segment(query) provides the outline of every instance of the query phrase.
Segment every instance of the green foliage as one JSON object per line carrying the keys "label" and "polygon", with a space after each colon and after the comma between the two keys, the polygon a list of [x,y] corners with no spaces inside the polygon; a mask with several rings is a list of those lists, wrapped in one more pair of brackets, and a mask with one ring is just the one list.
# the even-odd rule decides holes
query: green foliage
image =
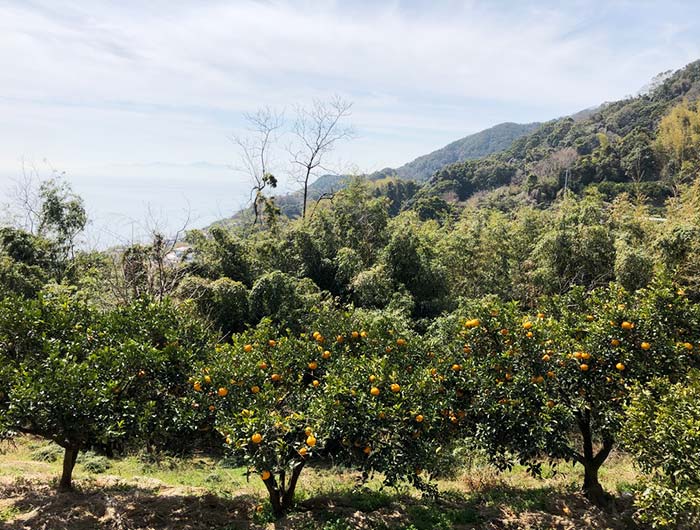
{"label": "green foliage", "polygon": [[[694,370],[688,378],[672,384],[666,379],[657,379],[647,386],[636,385],[627,409],[627,419],[621,436],[626,448],[634,455],[637,463],[646,475],[635,501],[641,519],[655,528],[696,528],[700,522],[700,424],[700,372]],[[700,350],[700,344],[685,343],[687,347]]]}
{"label": "green foliage", "polygon": [[320,296],[317,288],[313,282],[307,279],[300,280],[280,271],[276,271],[266,274],[257,279],[250,292],[249,300],[251,316],[254,321],[258,321],[265,317],[269,317],[275,322],[283,326],[298,328],[305,320],[305,316],[309,309],[320,302]]}

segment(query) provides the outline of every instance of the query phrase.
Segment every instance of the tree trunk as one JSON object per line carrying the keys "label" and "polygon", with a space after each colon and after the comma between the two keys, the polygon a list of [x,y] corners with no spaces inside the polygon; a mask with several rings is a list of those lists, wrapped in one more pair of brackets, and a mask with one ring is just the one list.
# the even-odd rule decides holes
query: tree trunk
{"label": "tree trunk", "polygon": [[603,445],[596,455],[594,455],[592,434],[590,424],[590,413],[586,411],[582,414],[578,414],[577,419],[579,427],[583,440],[583,455],[577,458],[584,468],[584,482],[582,490],[585,496],[595,505],[602,507],[606,506],[609,502],[611,498],[605,491],[599,481],[598,474],[600,468],[609,455],[614,445],[614,441],[608,437],[603,437]]}
{"label": "tree trunk", "polygon": [[66,447],[64,453],[62,473],[58,487],[58,491],[70,491],[73,489],[72,482],[72,474],[77,458],[79,451],[79,447],[74,446],[72,447]]}
{"label": "tree trunk", "polygon": [[289,481],[289,484],[285,485],[285,473],[281,471],[279,484],[272,474],[264,483],[268,491],[270,501],[274,517],[278,520],[285,515],[293,506],[295,490],[299,477],[304,466],[304,462],[301,462],[292,469],[292,474]]}

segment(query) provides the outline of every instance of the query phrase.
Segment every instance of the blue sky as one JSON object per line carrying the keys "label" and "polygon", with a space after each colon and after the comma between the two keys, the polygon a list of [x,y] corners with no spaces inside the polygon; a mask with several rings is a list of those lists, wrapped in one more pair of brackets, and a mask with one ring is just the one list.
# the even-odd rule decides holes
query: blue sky
{"label": "blue sky", "polygon": [[[463,136],[503,121],[542,121],[632,94],[660,71],[678,68],[700,57],[700,5],[693,1],[429,1],[196,1],[0,0],[0,193],[4,193],[26,165],[46,176],[52,167],[66,172],[77,191],[84,196],[93,220],[89,239],[99,246],[143,229],[146,206],[167,230],[178,225],[188,209],[194,225],[203,225],[246,204],[246,178],[231,168],[238,158],[230,137],[243,131],[242,114],[266,105],[281,109],[338,94],[354,102],[351,120],[359,136],[337,148],[332,165],[366,172],[400,164]],[[288,165],[281,149],[274,168],[284,181]]]}

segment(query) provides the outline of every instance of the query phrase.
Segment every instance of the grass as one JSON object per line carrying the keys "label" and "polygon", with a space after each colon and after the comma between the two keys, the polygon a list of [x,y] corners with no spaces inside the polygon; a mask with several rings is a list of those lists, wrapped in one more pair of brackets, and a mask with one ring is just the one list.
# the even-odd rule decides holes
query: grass
{"label": "grass", "polygon": [[[0,456],[0,520],[10,529],[32,527],[57,528],[121,528],[119,521],[129,528],[195,528],[225,530],[240,528],[294,528],[313,530],[342,530],[356,527],[383,529],[405,528],[409,530],[494,527],[505,528],[632,528],[629,506],[618,506],[618,515],[605,514],[590,506],[578,492],[583,474],[581,467],[563,463],[553,468],[543,467],[543,479],[532,478],[520,465],[503,474],[475,458],[470,468],[452,478],[437,481],[441,494],[437,500],[422,498],[419,492],[407,487],[397,490],[382,488],[378,478],[361,485],[357,473],[340,469],[311,467],[302,474],[297,493],[297,510],[280,523],[273,523],[263,484],[256,475],[248,477],[245,468],[235,467],[208,457],[157,460],[134,457],[108,459],[88,453],[78,460],[75,473],[78,490],[74,498],[59,497],[50,489],[60,472],[60,449],[36,438],[23,437],[16,440]],[[628,456],[614,453],[601,471],[601,480],[607,491],[620,494],[633,491],[637,477]]]}

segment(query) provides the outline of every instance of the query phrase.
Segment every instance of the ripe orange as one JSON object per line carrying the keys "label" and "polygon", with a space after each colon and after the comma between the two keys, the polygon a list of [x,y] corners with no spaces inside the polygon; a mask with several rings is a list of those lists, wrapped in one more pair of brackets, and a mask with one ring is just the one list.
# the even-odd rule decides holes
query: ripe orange
{"label": "ripe orange", "polygon": [[586,316],[586,320],[590,322],[594,320],[595,319],[594,316],[589,314],[589,315]]}
{"label": "ripe orange", "polygon": [[326,350],[322,353],[322,358],[324,359],[328,359],[332,356],[331,355],[330,351]]}
{"label": "ripe orange", "polygon": [[309,435],[306,439],[306,443],[309,447],[313,447],[315,446],[317,442],[316,438],[312,435]]}
{"label": "ripe orange", "polygon": [[423,422],[424,418],[423,415],[419,414],[415,416],[415,421],[419,423]]}
{"label": "ripe orange", "polygon": [[260,361],[258,364],[259,369],[264,370],[268,368],[268,366],[266,362],[264,361]]}
{"label": "ripe orange", "polygon": [[312,384],[314,387],[318,387],[320,384],[321,383],[317,380],[313,380]]}
{"label": "ripe orange", "polygon": [[221,397],[226,397],[228,394],[228,389],[224,387],[222,387],[218,389],[218,395]]}
{"label": "ripe orange", "polygon": [[369,455],[370,454],[372,450],[370,446],[366,446],[363,450],[363,452],[367,455]]}
{"label": "ripe orange", "polygon": [[553,371],[549,371],[548,370],[547,375],[549,378],[553,378],[555,377],[555,373]]}
{"label": "ripe orange", "polygon": [[629,330],[633,329],[634,325],[634,324],[628,321],[623,321],[621,324],[621,328],[625,330]]}
{"label": "ripe orange", "polygon": [[529,331],[526,333],[526,337],[528,338],[532,338],[534,336],[533,332]]}
{"label": "ripe orange", "polygon": [[624,371],[625,369],[625,365],[622,363],[620,362],[616,364],[616,369],[619,371]]}
{"label": "ripe orange", "polygon": [[398,393],[401,389],[400,385],[396,383],[392,383],[390,387],[391,391],[395,393]]}
{"label": "ripe orange", "polygon": [[193,383],[193,388],[196,392],[200,392],[202,388],[201,383],[198,381],[197,381]]}
{"label": "ripe orange", "polygon": [[260,444],[261,443],[263,438],[261,434],[260,433],[256,433],[251,436],[251,441],[256,444]]}
{"label": "ripe orange", "polygon": [[281,375],[276,373],[273,373],[271,376],[271,380],[274,382],[278,382],[281,381]]}
{"label": "ripe orange", "polygon": [[591,358],[591,354],[587,352],[582,352],[581,354],[581,358],[585,360],[587,360]]}
{"label": "ripe orange", "polygon": [[270,472],[266,470],[261,473],[261,479],[264,481],[268,480],[271,476]]}
{"label": "ripe orange", "polygon": [[360,335],[362,338],[366,338],[367,337],[367,333],[366,331],[362,331],[361,330]]}
{"label": "ripe orange", "polygon": [[307,426],[304,431],[304,433],[308,436],[312,434],[312,428]]}
{"label": "ripe orange", "polygon": [[555,406],[555,402],[552,400],[548,400],[546,403],[546,405],[550,408],[554,407]]}
{"label": "ripe orange", "polygon": [[338,335],[336,338],[336,340],[338,343],[342,343],[344,341],[344,337],[342,335]]}
{"label": "ripe orange", "polygon": [[359,337],[359,333],[356,331],[352,331],[351,335],[353,339],[357,339]]}
{"label": "ripe orange", "polygon": [[545,314],[541,312],[537,314],[537,318],[542,319],[545,317]]}
{"label": "ripe orange", "polygon": [[316,361],[311,361],[313,362],[308,363],[308,368],[311,370],[316,370],[318,367],[318,365]]}
{"label": "ripe orange", "polygon": [[465,322],[465,327],[468,328],[474,328],[479,326],[480,325],[480,321],[477,319],[470,319]]}
{"label": "ripe orange", "polygon": [[527,330],[531,329],[533,325],[532,322],[528,321],[527,321],[522,324],[523,329]]}
{"label": "ripe orange", "polygon": [[245,352],[251,352],[253,348],[254,347],[250,344],[245,344],[243,348]]}
{"label": "ripe orange", "polygon": [[461,370],[461,365],[459,364],[453,364],[452,366],[452,370],[456,372]]}
{"label": "ripe orange", "polygon": [[212,380],[210,376],[209,375],[205,375],[204,380],[205,383],[210,384],[211,384]]}
{"label": "ripe orange", "polygon": [[216,408],[214,405],[210,405],[208,408],[209,410],[213,412],[214,410],[215,412]]}
{"label": "ripe orange", "polygon": [[272,339],[271,338],[268,342],[269,346],[271,347],[275,347],[276,345],[276,341]]}
{"label": "ripe orange", "polygon": [[251,387],[251,392],[255,394],[259,393],[260,391],[260,387],[256,385]]}
{"label": "ripe orange", "polygon": [[644,350],[648,350],[651,348],[651,344],[648,342],[642,342],[641,344],[641,348]]}
{"label": "ripe orange", "polygon": [[620,345],[620,340],[616,339],[612,339],[611,341],[611,345],[615,347],[621,346]]}
{"label": "ripe orange", "polygon": [[375,387],[372,387],[370,391],[370,394],[373,396],[377,396],[381,393],[380,392],[379,388]]}
{"label": "ripe orange", "polygon": [[580,366],[580,370],[586,372],[584,371],[588,371],[589,367],[587,364],[581,364]]}
{"label": "ripe orange", "polygon": [[547,362],[551,361],[550,360],[550,355],[546,354],[542,356],[542,361]]}
{"label": "ripe orange", "polygon": [[693,344],[688,342],[685,342],[683,345],[684,348],[689,351],[693,349]]}
{"label": "ripe orange", "polygon": [[402,338],[398,338],[396,342],[398,346],[400,346],[401,347],[406,345],[406,340]]}
{"label": "ripe orange", "polygon": [[300,456],[304,457],[306,456],[308,451],[306,447],[301,447],[298,451],[298,452],[300,455]]}

